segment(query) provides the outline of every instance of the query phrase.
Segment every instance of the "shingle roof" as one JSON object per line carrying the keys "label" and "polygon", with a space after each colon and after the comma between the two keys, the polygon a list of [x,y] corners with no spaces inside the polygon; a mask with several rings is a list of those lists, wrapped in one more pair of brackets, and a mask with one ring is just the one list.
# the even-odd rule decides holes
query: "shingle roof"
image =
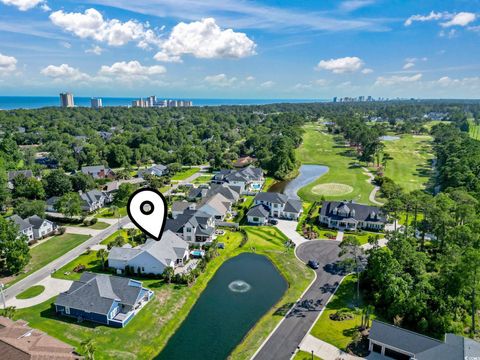
{"label": "shingle roof", "polygon": [[302,211],[303,209],[302,203],[301,200],[292,199],[288,199],[287,203],[285,204],[284,211],[287,212],[298,213]]}
{"label": "shingle roof", "polygon": [[[341,219],[350,218],[354,219],[358,221],[381,222],[387,221],[381,209],[377,207],[345,201],[341,202],[333,201],[324,201],[321,208],[320,215],[329,217],[333,219]],[[339,212],[343,212],[347,215],[340,215]],[[336,209],[337,210],[337,214],[333,211]]]}
{"label": "shingle roof", "polygon": [[240,187],[236,186],[232,186],[224,183],[222,184],[212,184],[210,189],[206,192],[206,197],[208,197],[212,196],[216,194],[220,194],[222,195],[227,199],[233,202],[237,202],[240,197]]}
{"label": "shingle roof", "polygon": [[49,220],[42,219],[40,216],[34,215],[24,219],[27,221],[36,229],[39,229],[44,222]]}
{"label": "shingle roof", "polygon": [[175,219],[167,219],[165,227],[165,230],[170,230],[175,233],[179,233],[183,232],[183,227],[188,223],[197,228],[196,229],[196,234],[203,235],[210,235],[214,232],[214,228],[208,225],[208,221],[212,219],[212,215],[203,212],[198,210],[191,210],[187,209]]}
{"label": "shingle roof", "polygon": [[138,284],[132,284],[130,279],[121,277],[85,272],[78,281],[74,281],[69,290],[59,295],[55,301],[55,305],[66,306],[75,309],[102,314],[107,314],[115,300],[128,307],[134,306],[142,289]]}
{"label": "shingle roof", "polygon": [[27,178],[33,177],[33,173],[32,170],[19,170],[17,171],[9,171],[8,174],[8,181],[12,181],[13,179],[19,175],[22,175],[26,177]]}
{"label": "shingle roof", "polygon": [[256,181],[260,180],[263,176],[263,170],[252,166],[249,166],[242,169],[237,170],[223,169],[218,173],[214,177],[215,180],[223,180],[228,182],[237,181],[246,181],[244,182],[252,181]]}
{"label": "shingle roof", "polygon": [[10,215],[9,219],[19,226],[19,230],[22,231],[23,231],[33,226],[27,221],[23,219],[19,216],[15,214],[11,216]]}
{"label": "shingle roof", "polygon": [[247,211],[247,216],[258,217],[267,217],[269,216],[269,212],[266,206],[264,205],[258,205],[249,209],[248,213]]}
{"label": "shingle roof", "polygon": [[80,194],[81,199],[90,206],[91,205],[96,202],[100,200],[103,197],[105,197],[105,194],[103,192],[96,189],[94,189],[87,192]]}
{"label": "shingle roof", "polygon": [[289,200],[287,196],[283,194],[279,193],[271,192],[260,192],[255,196],[254,201],[260,201],[272,203],[285,204]]}
{"label": "shingle roof", "polygon": [[187,209],[192,205],[192,203],[185,201],[174,201],[172,205],[172,211],[178,212],[182,212]]}

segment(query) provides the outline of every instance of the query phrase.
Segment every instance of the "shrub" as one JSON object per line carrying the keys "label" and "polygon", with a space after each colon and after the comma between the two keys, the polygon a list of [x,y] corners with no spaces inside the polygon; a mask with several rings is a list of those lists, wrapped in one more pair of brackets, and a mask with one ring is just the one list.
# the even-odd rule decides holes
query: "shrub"
{"label": "shrub", "polygon": [[341,310],[329,315],[330,320],[339,321],[349,320],[354,318],[354,316],[352,313],[345,310]]}
{"label": "shrub", "polygon": [[82,264],[78,264],[72,271],[77,273],[82,272],[86,270],[86,266]]}
{"label": "shrub", "polygon": [[60,227],[58,227],[57,231],[59,235],[63,235],[66,231],[66,228],[62,226]]}

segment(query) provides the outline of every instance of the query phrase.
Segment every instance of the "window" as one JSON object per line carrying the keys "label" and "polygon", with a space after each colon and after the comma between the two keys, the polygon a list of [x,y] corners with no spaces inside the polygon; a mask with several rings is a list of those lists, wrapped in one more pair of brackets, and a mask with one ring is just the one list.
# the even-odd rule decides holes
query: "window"
{"label": "window", "polygon": [[186,232],[189,233],[190,233],[192,229],[190,228],[186,228]]}
{"label": "window", "polygon": [[65,307],[65,312],[66,314],[70,314],[70,308],[66,306]]}
{"label": "window", "polygon": [[260,221],[259,220],[258,217],[253,217],[253,221],[256,222]]}

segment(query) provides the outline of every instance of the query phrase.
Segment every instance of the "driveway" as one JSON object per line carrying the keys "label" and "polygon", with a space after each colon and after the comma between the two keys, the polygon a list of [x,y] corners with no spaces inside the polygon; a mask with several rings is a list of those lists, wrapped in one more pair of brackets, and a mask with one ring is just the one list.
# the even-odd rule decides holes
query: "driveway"
{"label": "driveway", "polygon": [[44,302],[59,294],[68,290],[73,282],[68,280],[58,279],[53,278],[49,276],[48,277],[33,285],[41,285],[45,287],[45,290],[39,295],[35,297],[28,299],[22,299],[12,298],[7,300],[6,303],[7,306],[15,306],[17,309],[30,307]]}
{"label": "driveway", "polygon": [[278,225],[274,225],[284,234],[295,243],[296,246],[309,241],[299,234],[296,230],[298,223],[297,221],[282,220],[278,220]]}
{"label": "driveway", "polygon": [[290,359],[304,338],[309,332],[321,311],[322,311],[343,277],[343,275],[335,271],[335,263],[338,259],[340,249],[337,241],[330,241],[315,240],[311,241],[305,241],[296,248],[296,255],[302,261],[306,262],[311,259],[316,259],[320,264],[320,268],[316,270],[316,278],[313,283],[299,300],[294,305],[270,336],[253,357],[256,360],[286,360]]}

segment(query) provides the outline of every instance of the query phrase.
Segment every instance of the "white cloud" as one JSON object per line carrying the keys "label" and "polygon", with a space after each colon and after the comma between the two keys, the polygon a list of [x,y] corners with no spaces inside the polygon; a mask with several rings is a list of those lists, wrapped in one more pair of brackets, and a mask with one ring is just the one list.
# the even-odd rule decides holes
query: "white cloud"
{"label": "white cloud", "polygon": [[330,82],[329,80],[323,79],[318,79],[314,81],[315,84],[322,87],[327,86]]}
{"label": "white cloud", "polygon": [[231,86],[237,81],[237,77],[233,77],[229,78],[226,74],[221,73],[221,74],[205,76],[204,81],[208,82],[210,85],[222,87],[227,87]]}
{"label": "white cloud", "polygon": [[253,76],[248,76],[244,79],[247,81],[254,81],[255,79],[255,77]]}
{"label": "white cloud", "polygon": [[378,77],[375,83],[375,85],[380,86],[388,86],[407,83],[413,83],[419,81],[422,77],[422,75],[423,74],[419,73],[411,76],[398,76],[396,75],[388,77]]}
{"label": "white cloud", "polygon": [[403,69],[406,70],[414,67],[415,65],[415,63],[413,62],[408,62],[404,64]]}
{"label": "white cloud", "polygon": [[448,31],[442,30],[439,32],[439,36],[441,37],[445,37],[449,39],[455,38],[457,34],[457,30],[455,29],[451,29]]}
{"label": "white cloud", "polygon": [[83,39],[90,38],[96,41],[106,43],[111,46],[121,46],[131,42],[136,42],[139,47],[146,48],[153,44],[158,45],[160,41],[156,33],[150,29],[148,23],[143,24],[135,20],[130,20],[126,22],[122,22],[117,19],[106,20],[96,9],[91,8],[82,13],[67,13],[61,10],[50,13],[50,19],[53,24],[60,27],[66,31],[70,32]]}
{"label": "white cloud", "polygon": [[3,4],[17,7],[18,9],[22,11],[26,11],[35,7],[40,4],[44,3],[44,0],[0,0]]}
{"label": "white cloud", "polygon": [[102,55],[100,54],[104,51],[103,50],[100,46],[96,45],[95,45],[90,48],[86,50],[85,49],[85,53],[91,53],[97,55]]}
{"label": "white cloud", "polygon": [[68,81],[86,81],[91,79],[89,75],[82,72],[78,69],[72,67],[67,64],[61,64],[60,66],[50,65],[46,67],[41,70],[41,74],[46,76],[57,80]]}
{"label": "white cloud", "polygon": [[182,55],[190,54],[197,58],[241,58],[253,55],[255,54],[256,45],[246,34],[227,29],[223,30],[218,26],[213,18],[206,18],[199,21],[188,23],[181,22],[174,27],[168,39],[160,45],[161,51],[156,54],[154,58],[159,61],[164,61],[177,62],[181,61]]}
{"label": "white cloud", "polygon": [[341,74],[346,73],[353,72],[363,69],[364,63],[360,58],[356,57],[345,57],[343,58],[334,59],[326,60],[321,60],[317,65],[315,69],[318,70],[326,70],[331,71],[336,74]]}
{"label": "white cloud", "polygon": [[466,26],[472,22],[476,20],[476,14],[468,12],[460,12],[456,14],[449,21],[439,24],[443,27],[462,26]]}
{"label": "white cloud", "polygon": [[449,76],[444,76],[434,82],[433,86],[439,85],[442,87],[451,87],[457,90],[460,88],[476,89],[475,90],[480,88],[480,77],[467,77],[460,79],[456,79],[448,77]]}
{"label": "white cloud", "polygon": [[366,7],[375,3],[375,0],[346,0],[341,3],[340,8],[341,9],[345,11],[354,11],[361,8]]}
{"label": "white cloud", "polygon": [[166,73],[165,67],[160,65],[148,66],[144,66],[138,61],[134,60],[126,63],[125,61],[115,63],[110,66],[103,65],[98,72],[100,76],[114,77],[117,79],[124,81],[127,81],[139,79],[147,80],[154,76],[162,75],[162,74]]}
{"label": "white cloud", "polygon": [[270,88],[274,86],[276,82],[268,80],[270,81],[266,81],[260,84],[260,87],[265,88]]}
{"label": "white cloud", "polygon": [[373,73],[373,69],[369,68],[365,68],[361,71],[363,75],[364,74],[368,74]]}
{"label": "white cloud", "polygon": [[413,15],[408,18],[404,23],[405,26],[409,26],[413,24],[414,21],[422,22],[445,19],[444,18],[449,14],[447,13],[443,13],[431,11],[429,15]]}
{"label": "white cloud", "polygon": [[0,52],[0,75],[14,72],[16,69],[17,60],[15,57],[4,55]]}

